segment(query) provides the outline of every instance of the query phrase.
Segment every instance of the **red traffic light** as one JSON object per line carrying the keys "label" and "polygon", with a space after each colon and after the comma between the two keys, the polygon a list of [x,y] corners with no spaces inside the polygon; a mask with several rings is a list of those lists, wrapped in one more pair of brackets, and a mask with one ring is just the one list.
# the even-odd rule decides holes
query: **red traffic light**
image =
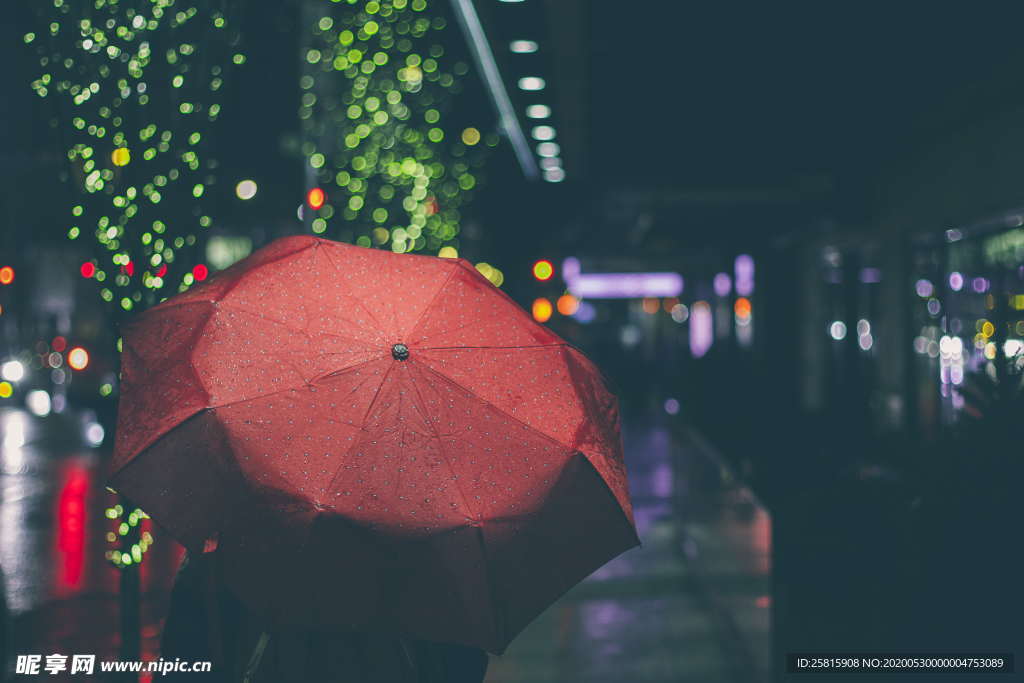
{"label": "red traffic light", "polygon": [[307,194],[307,203],[309,207],[315,210],[322,208],[326,200],[326,195],[323,189],[316,187],[309,190]]}

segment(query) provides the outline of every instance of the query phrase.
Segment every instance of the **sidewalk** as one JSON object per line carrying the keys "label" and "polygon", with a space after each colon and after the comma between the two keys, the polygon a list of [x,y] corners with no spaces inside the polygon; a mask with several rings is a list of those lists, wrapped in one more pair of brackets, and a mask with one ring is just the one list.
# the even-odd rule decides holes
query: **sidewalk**
{"label": "sidewalk", "polygon": [[735,484],[707,444],[685,428],[653,423],[626,423],[623,433],[637,525],[643,545],[620,556],[568,593],[522,633],[503,656],[492,657],[487,683],[686,683],[757,683],[768,680],[770,653],[770,517],[749,490]]}

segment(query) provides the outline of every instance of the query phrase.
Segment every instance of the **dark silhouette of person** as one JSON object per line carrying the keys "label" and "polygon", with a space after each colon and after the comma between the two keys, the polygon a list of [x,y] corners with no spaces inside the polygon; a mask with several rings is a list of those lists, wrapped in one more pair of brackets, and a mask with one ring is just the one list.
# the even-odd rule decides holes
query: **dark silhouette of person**
{"label": "dark silhouette of person", "polygon": [[211,661],[213,671],[205,673],[170,672],[159,678],[170,681],[185,679],[237,683],[306,683],[310,681],[348,683],[482,683],[489,659],[483,650],[459,645],[428,642],[394,635],[294,628],[274,629],[249,610],[213,577],[214,553],[186,554],[172,590],[169,612],[162,632],[161,657],[166,661]]}

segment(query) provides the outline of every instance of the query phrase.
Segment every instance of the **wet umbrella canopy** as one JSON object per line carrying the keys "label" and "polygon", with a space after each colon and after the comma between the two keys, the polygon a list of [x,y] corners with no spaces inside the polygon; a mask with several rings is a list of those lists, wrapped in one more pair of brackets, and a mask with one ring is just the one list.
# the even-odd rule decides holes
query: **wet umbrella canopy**
{"label": "wet umbrella canopy", "polygon": [[223,273],[139,315],[123,329],[122,395],[111,482],[191,550],[216,545],[222,576],[242,599],[277,622],[400,632],[432,640],[458,642],[498,651],[563,592],[636,541],[622,457],[617,403],[587,358],[531,318],[465,260],[394,254],[309,237],[281,238]]}

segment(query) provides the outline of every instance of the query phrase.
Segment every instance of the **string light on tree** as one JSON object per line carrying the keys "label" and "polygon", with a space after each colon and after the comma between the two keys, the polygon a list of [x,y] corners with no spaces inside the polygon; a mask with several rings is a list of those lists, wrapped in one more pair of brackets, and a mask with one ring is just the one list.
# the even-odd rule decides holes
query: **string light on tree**
{"label": "string light on tree", "polygon": [[39,29],[24,35],[24,42],[37,50],[39,73],[31,85],[38,96],[54,100],[55,121],[69,167],[64,175],[77,195],[70,212],[67,234],[71,240],[92,239],[90,267],[82,266],[82,275],[96,282],[102,299],[109,303],[116,317],[151,305],[189,286],[185,278],[202,253],[206,234],[214,221],[204,208],[206,189],[217,182],[216,163],[207,153],[208,136],[220,113],[220,95],[229,67],[246,61],[232,46],[238,41],[222,12],[182,0],[150,0],[140,3],[98,0],[82,3],[69,0],[49,0],[36,5]]}
{"label": "string light on tree", "polygon": [[247,179],[239,182],[236,186],[236,196],[240,199],[244,201],[250,200],[255,197],[258,190],[257,182]]}
{"label": "string light on tree", "polygon": [[305,137],[303,151],[318,188],[337,187],[319,208],[307,200],[307,206],[317,212],[310,224],[316,234],[331,230],[331,237],[400,252],[425,250],[437,254],[445,245],[457,250],[462,210],[479,181],[479,168],[498,138],[457,117],[454,106],[469,64],[452,58],[442,41],[448,26],[444,3],[421,0],[349,0],[345,3],[322,3],[323,13],[314,19],[305,56],[300,113]]}
{"label": "string light on tree", "polygon": [[[209,187],[217,183],[216,162],[208,153],[207,144],[221,111],[220,96],[230,69],[245,62],[245,55],[237,51],[237,36],[216,3],[193,4],[187,0],[148,0],[134,3],[115,0],[41,0],[33,4],[39,28],[24,35],[24,44],[36,50],[39,72],[31,87],[39,96],[53,101],[55,127],[68,167],[64,175],[75,195],[69,214],[67,238],[89,242],[90,259],[80,266],[80,275],[95,282],[115,322],[131,312],[154,304],[195,283],[194,269],[204,252],[206,235],[214,221],[205,208]],[[149,540],[138,537],[137,522],[145,515],[133,506],[108,557],[121,569],[139,562]],[[88,364],[88,352],[78,347],[67,354],[71,368],[83,371]],[[114,394],[113,387],[106,382],[99,391],[104,397]],[[125,512],[120,504],[112,509],[119,520]]]}

